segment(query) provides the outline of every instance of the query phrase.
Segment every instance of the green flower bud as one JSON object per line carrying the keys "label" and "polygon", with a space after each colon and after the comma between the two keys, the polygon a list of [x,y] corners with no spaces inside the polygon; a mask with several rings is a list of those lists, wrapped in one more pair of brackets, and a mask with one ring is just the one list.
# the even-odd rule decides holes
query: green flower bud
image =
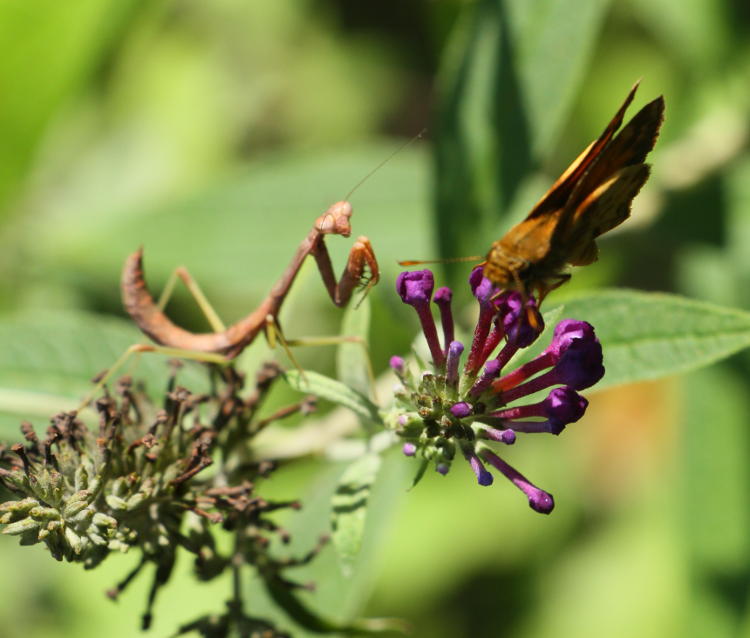
{"label": "green flower bud", "polygon": [[10,535],[17,535],[36,530],[39,528],[39,522],[29,517],[23,519],[7,525],[2,531],[3,534]]}

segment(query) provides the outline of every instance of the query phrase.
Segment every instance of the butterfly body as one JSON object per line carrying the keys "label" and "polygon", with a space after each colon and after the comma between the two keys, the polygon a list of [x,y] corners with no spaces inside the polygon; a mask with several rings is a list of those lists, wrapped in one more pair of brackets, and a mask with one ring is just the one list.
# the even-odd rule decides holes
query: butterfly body
{"label": "butterfly body", "polygon": [[599,253],[595,239],[628,219],[632,201],[648,178],[650,170],[644,159],[654,145],[663,119],[664,102],[661,96],[643,107],[615,137],[636,90],[636,84],[600,137],[589,145],[558,179],[527,216],[492,245],[484,265],[484,275],[499,287],[543,296],[570,277],[564,271],[568,265],[581,266],[595,262]]}

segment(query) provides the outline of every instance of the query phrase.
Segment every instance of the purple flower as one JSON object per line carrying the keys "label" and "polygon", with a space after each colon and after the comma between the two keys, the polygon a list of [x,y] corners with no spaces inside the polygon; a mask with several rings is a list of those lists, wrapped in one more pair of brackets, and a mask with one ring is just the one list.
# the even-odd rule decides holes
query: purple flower
{"label": "purple flower", "polygon": [[441,323],[443,328],[444,344],[450,344],[454,339],[454,324],[451,304],[453,291],[447,287],[441,287],[435,293],[433,301],[439,308],[441,319]]}
{"label": "purple flower", "polygon": [[415,455],[417,451],[417,446],[413,443],[407,442],[403,444],[402,450],[403,454],[410,457]]}
{"label": "purple flower", "polygon": [[403,302],[413,306],[429,304],[434,286],[434,278],[432,272],[427,270],[402,272],[397,279],[397,290]]}
{"label": "purple flower", "polygon": [[508,342],[513,344],[518,348],[522,348],[530,346],[544,330],[544,322],[535,299],[531,298],[527,301],[525,307],[520,305],[520,309],[513,314],[508,313],[511,321],[506,327]]}
{"label": "purple flower", "polygon": [[[602,348],[591,325],[583,321],[565,320],[557,324],[551,345],[535,359],[492,383],[493,390],[502,394],[502,398],[505,403],[554,385],[565,385],[577,390],[584,389],[593,385],[602,378],[604,372]],[[552,368],[547,372],[528,381],[526,381],[546,368]]]}
{"label": "purple flower", "polygon": [[426,339],[436,367],[442,368],[445,361],[445,355],[440,346],[434,320],[430,311],[429,305],[434,285],[434,279],[431,271],[427,270],[402,272],[398,277],[396,287],[403,302],[414,307],[418,315]]}
{"label": "purple flower", "polygon": [[504,475],[526,495],[531,508],[540,513],[548,514],[554,509],[554,501],[552,495],[535,486],[521,474],[488,449],[482,450],[482,457]]}
{"label": "purple flower", "polygon": [[480,303],[480,306],[486,305],[490,305],[494,296],[501,291],[492,282],[483,275],[483,266],[477,266],[472,271],[469,278],[469,283],[472,293]]}
{"label": "purple flower", "polygon": [[493,482],[493,477],[486,469],[477,455],[472,451],[464,450],[464,455],[469,463],[472,470],[475,474],[479,485],[484,486],[490,486]]}
{"label": "purple flower", "polygon": [[500,361],[496,360],[492,360],[486,364],[482,373],[477,379],[469,391],[471,396],[476,399],[486,390],[489,388],[491,383],[499,374],[502,368]]}
{"label": "purple flower", "polygon": [[[568,387],[554,388],[544,400],[537,403],[507,408],[489,413],[481,417],[481,422],[493,425],[498,424],[506,428],[510,428],[517,432],[546,432],[554,434],[560,434],[567,424],[575,422],[583,416],[588,405],[588,401],[572,389]],[[519,419],[527,419],[531,417],[544,417],[546,421],[524,421]],[[493,428],[489,428],[486,432],[492,432]]]}
{"label": "purple flower", "polygon": [[578,340],[591,341],[596,339],[593,326],[585,321],[566,319],[559,322],[555,328],[552,341],[545,352],[553,353],[559,357],[573,341]]}
{"label": "purple flower", "polygon": [[520,293],[513,291],[502,292],[483,276],[481,267],[472,271],[469,281],[472,291],[479,302],[479,315],[465,369],[466,374],[476,374],[503,339],[507,342],[497,357],[503,367],[519,348],[528,347],[541,333],[544,327],[544,323],[533,298],[524,299]]}
{"label": "purple flower", "polygon": [[458,370],[461,356],[463,352],[464,348],[463,344],[458,341],[452,341],[448,347],[446,366],[446,384],[450,387],[456,389],[458,384],[459,372]]}
{"label": "purple flower", "polygon": [[472,407],[470,403],[464,402],[459,402],[450,407],[450,411],[452,415],[459,419],[465,418],[469,416],[472,412]]}
{"label": "purple flower", "polygon": [[516,440],[516,434],[514,430],[509,428],[503,429],[499,429],[491,427],[487,427],[481,434],[488,438],[488,439],[504,443],[507,445],[512,445]]}
{"label": "purple flower", "polygon": [[[433,367],[418,374],[406,374],[404,359],[392,358],[391,366],[398,374],[403,386],[395,398],[394,408],[386,417],[386,422],[404,441],[403,454],[421,457],[423,463],[432,462],[439,473],[447,474],[457,453],[465,458],[481,486],[491,485],[493,477],[485,463],[508,479],[526,495],[533,510],[547,514],[555,507],[552,496],[532,483],[497,455],[491,446],[515,444],[519,435],[538,433],[560,434],[568,424],[578,421],[584,414],[589,402],[576,391],[589,387],[603,376],[602,349],[592,326],[586,322],[567,319],[557,324],[550,344],[539,356],[509,372],[502,374],[504,368],[516,353],[536,340],[545,327],[535,299],[516,292],[500,290],[483,276],[482,269],[478,268],[471,273],[469,284],[480,308],[465,366],[459,367],[465,345],[454,339],[451,289],[439,288],[433,300],[439,308],[445,346],[441,348],[437,336],[437,328],[429,309],[434,282],[430,271],[402,273],[396,286],[403,300],[415,307],[433,357]],[[521,399],[548,388],[545,399],[524,403]]]}
{"label": "purple flower", "polygon": [[405,368],[405,363],[403,358],[399,356],[395,355],[390,358],[389,364],[393,371],[399,376],[403,375]]}

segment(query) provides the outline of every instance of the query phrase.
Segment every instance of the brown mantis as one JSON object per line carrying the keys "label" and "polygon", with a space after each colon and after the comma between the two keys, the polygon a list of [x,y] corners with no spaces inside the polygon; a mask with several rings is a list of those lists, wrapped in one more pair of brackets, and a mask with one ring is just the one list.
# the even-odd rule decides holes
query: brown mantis
{"label": "brown mantis", "polygon": [[[160,302],[156,302],[149,291],[144,278],[142,247],[126,259],[121,277],[121,290],[124,307],[141,330],[158,345],[137,344],[130,347],[100,380],[95,389],[101,387],[131,354],[138,352],[156,352],[179,357],[187,356],[204,362],[225,363],[235,358],[263,331],[273,346],[278,329],[278,315],[285,299],[306,257],[313,255],[325,287],[333,303],[339,307],[346,306],[358,285],[364,284],[365,292],[379,280],[379,267],[369,240],[360,235],[351,248],[345,268],[337,283],[330,257],[324,241],[325,236],[331,234],[349,237],[351,233],[350,217],[353,211],[349,201],[340,201],[329,207],[315,222],[312,229],[298,247],[291,261],[268,295],[255,310],[226,329],[210,307],[197,285],[184,268],[177,269],[176,275],[183,280],[203,309],[214,331],[207,333],[190,332],[172,322],[162,310],[172,286],[167,286]],[[350,341],[358,339],[342,337],[337,339]],[[86,405],[90,400],[91,394],[82,405]],[[282,345],[288,344],[281,338]]]}

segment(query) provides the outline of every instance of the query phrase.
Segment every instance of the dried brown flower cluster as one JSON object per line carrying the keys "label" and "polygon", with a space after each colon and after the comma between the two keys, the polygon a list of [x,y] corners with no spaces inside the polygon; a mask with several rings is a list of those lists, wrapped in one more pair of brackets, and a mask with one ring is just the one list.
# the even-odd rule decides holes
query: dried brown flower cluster
{"label": "dried brown flower cluster", "polygon": [[[178,365],[174,364],[161,409],[129,378],[120,379],[113,394],[106,391],[95,403],[99,424],[89,428],[75,411],[56,415],[42,440],[29,422],[20,426],[26,443],[0,449],[0,480],[7,491],[0,507],[2,534],[19,536],[22,546],[44,542],[55,559],[83,563],[86,568],[96,567],[111,551],[126,552],[136,548],[142,556],[136,568],[108,594],[114,599],[149,562],[157,567],[142,624],[148,628],[157,591],[168,581],[180,547],[194,555],[197,578],[205,581],[246,564],[255,568],[270,589],[300,587],[282,575],[285,569],[311,561],[320,547],[300,559],[276,558],[268,550],[273,534],[286,543],[290,537],[268,515],[282,508],[299,508],[298,501],[280,502],[267,500],[257,494],[256,483],[272,474],[275,464],[253,458],[250,440],[270,422],[314,407],[309,398],[260,420],[257,413],[281,369],[268,363],[258,375],[253,392],[243,395],[243,378],[231,367],[211,367],[212,392],[198,395],[176,385]],[[243,635],[282,636],[268,622],[246,616],[237,590],[225,614],[185,624],[184,630],[198,630],[208,636],[221,636],[242,626]],[[217,550],[214,531],[220,526],[234,535],[234,550],[225,555]]]}

